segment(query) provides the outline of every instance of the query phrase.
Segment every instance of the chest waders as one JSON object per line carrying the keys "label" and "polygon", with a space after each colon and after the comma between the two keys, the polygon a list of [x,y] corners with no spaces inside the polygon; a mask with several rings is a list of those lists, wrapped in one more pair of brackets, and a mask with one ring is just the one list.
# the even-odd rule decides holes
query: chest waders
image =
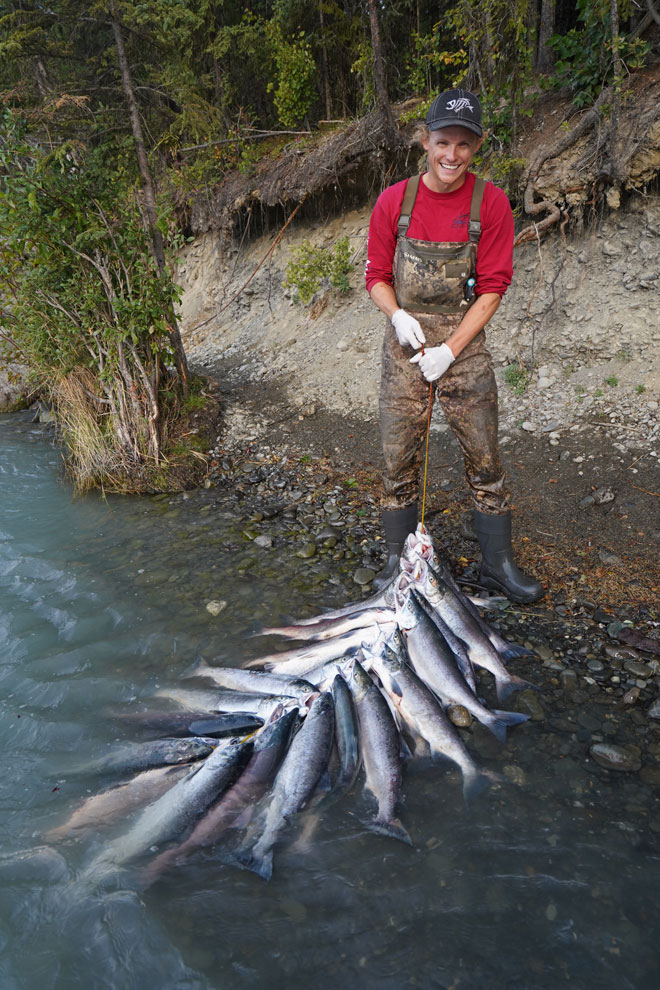
{"label": "chest waders", "polygon": [[[504,473],[499,459],[497,389],[491,358],[486,346],[484,330],[467,345],[431,390],[416,364],[409,364],[415,350],[400,344],[388,319],[383,343],[379,408],[384,465],[383,519],[389,560],[374,582],[374,588],[382,587],[396,571],[404,539],[417,525],[419,486],[423,445],[434,397],[439,402],[447,422],[461,447],[465,465],[465,475],[475,506],[475,525],[483,553],[482,575],[485,583],[490,579],[484,542],[493,545],[492,529],[508,522],[510,547],[510,519]],[[425,348],[438,346],[451,336],[476,298],[466,299],[468,279],[476,279],[478,241],[481,234],[480,212],[485,186],[484,180],[475,177],[466,242],[432,242],[406,237],[421,179],[420,175],[408,180],[397,227],[397,240],[393,264],[393,284],[399,306],[418,320],[426,336]],[[499,579],[500,567],[493,567],[493,585],[518,601],[533,601],[542,594],[541,586],[522,575],[505,587]],[[483,542],[479,527],[482,518],[490,527],[488,539]]]}

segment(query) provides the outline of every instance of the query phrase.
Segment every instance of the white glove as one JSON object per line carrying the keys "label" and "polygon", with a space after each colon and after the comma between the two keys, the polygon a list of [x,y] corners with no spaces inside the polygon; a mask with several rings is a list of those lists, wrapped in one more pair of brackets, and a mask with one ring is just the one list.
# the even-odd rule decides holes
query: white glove
{"label": "white glove", "polygon": [[439,346],[426,349],[424,353],[415,354],[410,360],[411,363],[418,363],[421,371],[428,382],[434,381],[440,378],[448,369],[455,359],[454,355],[449,347],[445,342]]}
{"label": "white glove", "polygon": [[409,345],[415,349],[419,349],[424,344],[426,339],[423,331],[418,321],[403,309],[397,309],[390,319],[394,327],[397,338],[401,346]]}

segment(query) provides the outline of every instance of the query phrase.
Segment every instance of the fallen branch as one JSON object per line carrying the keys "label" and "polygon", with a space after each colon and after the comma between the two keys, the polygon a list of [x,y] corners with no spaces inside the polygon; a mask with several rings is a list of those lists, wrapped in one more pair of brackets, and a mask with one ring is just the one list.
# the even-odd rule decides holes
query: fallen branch
{"label": "fallen branch", "polygon": [[642,492],[648,495],[660,498],[660,493],[652,492],[630,483],[633,488]]}
{"label": "fallen branch", "polygon": [[291,135],[295,136],[306,135],[311,135],[311,130],[295,131],[283,130],[285,131],[266,131],[249,134],[242,134],[239,136],[202,143],[184,148],[180,149],[181,154],[207,148],[221,145],[238,143],[244,141],[255,140],[282,135]]}

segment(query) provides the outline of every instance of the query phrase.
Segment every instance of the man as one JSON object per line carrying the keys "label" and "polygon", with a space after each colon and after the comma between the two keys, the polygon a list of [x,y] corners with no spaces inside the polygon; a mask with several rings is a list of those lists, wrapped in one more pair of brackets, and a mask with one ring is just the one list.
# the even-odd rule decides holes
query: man
{"label": "man", "polygon": [[405,537],[417,526],[419,477],[428,412],[429,382],[436,383],[434,392],[463,451],[467,480],[475,504],[474,526],[482,551],[480,583],[518,602],[533,602],[545,594],[541,585],[514,565],[511,542],[511,518],[497,441],[498,418],[496,385],[490,356],[486,348],[484,328],[496,311],[512,278],[513,220],[510,203],[502,190],[475,177],[468,169],[483,140],[481,107],[475,94],[459,89],[442,93],[430,106],[421,138],[428,157],[428,170],[421,176],[395,184],[381,193],[370,221],[366,282],[372,301],[389,318],[383,344],[380,403],[381,431],[385,465],[383,513],[388,559],[373,585],[382,588],[396,571]]}

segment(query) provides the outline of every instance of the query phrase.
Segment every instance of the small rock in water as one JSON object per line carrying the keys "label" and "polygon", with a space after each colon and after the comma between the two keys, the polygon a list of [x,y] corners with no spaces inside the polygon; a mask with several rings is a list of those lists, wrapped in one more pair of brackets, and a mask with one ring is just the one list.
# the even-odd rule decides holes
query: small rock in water
{"label": "small rock in water", "polygon": [[524,690],[517,695],[516,710],[524,714],[528,714],[533,721],[542,721],[544,718],[544,710],[539,700],[536,692],[532,690]]}
{"label": "small rock in water", "polygon": [[638,700],[640,693],[640,689],[637,687],[633,687],[624,694],[623,699],[624,703],[630,705],[634,704]]}
{"label": "small rock in water", "polygon": [[305,544],[297,551],[296,556],[304,559],[308,559],[314,556],[316,552],[316,544],[310,542]]}
{"label": "small rock in water", "polygon": [[638,771],[642,765],[639,755],[624,747],[609,743],[595,743],[589,750],[591,756],[602,768],[624,772]]}
{"label": "small rock in water", "polygon": [[610,658],[624,661],[627,660],[635,660],[639,659],[639,653],[635,650],[633,648],[620,646],[613,646],[609,644],[605,646],[604,652]]}
{"label": "small rock in water", "polygon": [[535,644],[533,648],[535,652],[541,660],[550,660],[553,656],[553,652],[551,648],[544,644]]}
{"label": "small rock in water", "polygon": [[255,538],[254,543],[258,546],[262,548],[268,548],[272,547],[273,543],[272,537],[265,535],[260,535]]}
{"label": "small rock in water", "polygon": [[353,576],[353,579],[355,583],[361,586],[371,583],[376,575],[376,572],[370,568],[361,567],[356,570]]}
{"label": "small rock in water", "polygon": [[223,600],[214,600],[207,602],[206,609],[211,615],[216,616],[220,614],[227,606],[227,602]]}
{"label": "small rock in water", "polygon": [[457,704],[449,705],[446,711],[449,719],[453,724],[459,727],[469,727],[472,723],[472,718],[469,712],[464,706]]}
{"label": "small rock in water", "polygon": [[636,660],[631,660],[624,663],[624,668],[626,672],[635,677],[646,679],[653,675],[653,669],[648,665]]}
{"label": "small rock in water", "polygon": [[652,718],[660,719],[660,699],[656,699],[651,705],[648,710],[648,716]]}
{"label": "small rock in water", "polygon": [[524,771],[520,766],[514,765],[505,765],[503,768],[503,772],[504,776],[513,783],[519,786],[525,786],[527,781],[526,775]]}
{"label": "small rock in water", "polygon": [[296,923],[303,923],[307,917],[307,909],[303,903],[289,899],[282,899],[280,905],[286,914]]}

